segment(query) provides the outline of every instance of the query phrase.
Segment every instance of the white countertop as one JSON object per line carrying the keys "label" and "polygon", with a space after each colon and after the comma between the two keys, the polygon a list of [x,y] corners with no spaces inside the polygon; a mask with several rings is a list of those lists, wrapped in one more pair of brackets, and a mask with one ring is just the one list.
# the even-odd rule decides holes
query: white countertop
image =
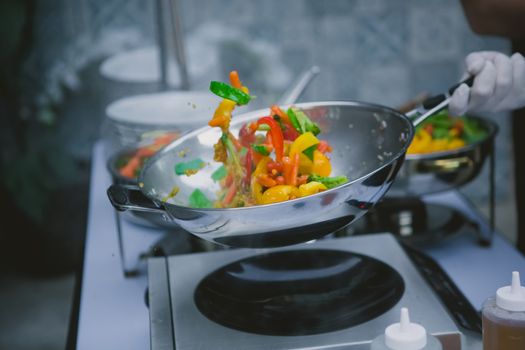
{"label": "white countertop", "polygon": [[[95,144],[93,153],[88,222],[85,245],[82,286],[81,293],[77,340],[77,349],[83,350],[102,349],[144,350],[150,348],[149,333],[149,317],[148,310],[144,302],[144,296],[147,285],[147,276],[143,273],[128,278],[124,276],[121,264],[115,220],[115,213],[105,193],[111,182],[110,175],[106,170],[102,143]],[[518,270],[525,277],[525,258],[508,242],[496,232],[492,246],[487,248],[477,245],[474,236],[459,235],[432,247],[426,252],[436,259],[474,306],[479,310],[484,300],[495,293],[496,288],[509,284],[511,271]],[[126,264],[160,238],[161,234],[156,230],[137,226],[122,220],[125,237]],[[464,213],[481,224],[486,225],[460,194],[453,192],[448,192],[443,194],[428,196],[429,201],[454,205]]]}

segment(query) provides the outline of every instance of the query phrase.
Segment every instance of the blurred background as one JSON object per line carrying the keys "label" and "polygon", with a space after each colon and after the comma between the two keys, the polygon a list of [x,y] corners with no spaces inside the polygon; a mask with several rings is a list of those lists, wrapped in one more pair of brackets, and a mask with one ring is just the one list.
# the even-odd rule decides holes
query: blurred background
{"label": "blurred background", "polygon": [[[66,346],[76,283],[81,267],[89,194],[91,154],[94,144],[110,132],[105,111],[108,104],[126,96],[165,90],[180,90],[186,81],[173,56],[169,59],[166,87],[162,83],[159,62],[159,37],[170,38],[173,33],[162,26],[156,5],[163,1],[121,0],[3,0],[0,5],[0,211],[2,218],[0,235],[0,349],[60,349]],[[486,50],[510,51],[510,43],[504,39],[477,35],[470,29],[459,0],[274,0],[258,1],[236,0],[179,0],[177,12],[184,49],[189,86],[193,90],[206,90],[210,80],[226,80],[229,70],[237,69],[243,81],[257,96],[255,107],[267,106],[278,98],[300,72],[315,64],[322,70],[301,100],[360,100],[398,107],[422,93],[440,93],[462,77],[464,57],[471,51]],[[486,115],[501,127],[496,146],[497,228],[512,240],[516,239],[511,133],[508,114]],[[483,211],[487,208],[486,181],[483,175],[461,190]]]}

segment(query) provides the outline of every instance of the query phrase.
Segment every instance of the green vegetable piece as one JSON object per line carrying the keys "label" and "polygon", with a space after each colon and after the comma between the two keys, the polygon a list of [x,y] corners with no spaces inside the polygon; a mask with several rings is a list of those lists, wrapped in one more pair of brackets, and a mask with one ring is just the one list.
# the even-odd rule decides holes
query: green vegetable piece
{"label": "green vegetable piece", "polygon": [[345,176],[328,177],[324,177],[313,174],[308,177],[308,182],[314,181],[319,182],[323,184],[329,189],[336,187],[347,182],[348,182],[348,178]]}
{"label": "green vegetable piece", "polygon": [[127,155],[119,158],[115,161],[115,166],[118,170],[119,169],[123,167],[126,166],[132,157],[131,155]]}
{"label": "green vegetable piece", "polygon": [[192,175],[205,166],[205,162],[202,159],[198,158],[197,159],[191,160],[187,162],[183,162],[175,164],[175,173],[178,175]]}
{"label": "green vegetable piece", "polygon": [[218,181],[222,179],[227,176],[227,171],[223,164],[219,168],[212,173],[211,177],[214,181]]}
{"label": "green vegetable piece", "polygon": [[305,132],[303,125],[300,124],[298,119],[293,109],[291,108],[290,107],[287,111],[287,114],[295,130],[301,134]]}
{"label": "green vegetable piece", "polygon": [[189,197],[189,203],[190,207],[199,208],[210,208],[212,207],[212,203],[201,190],[197,189],[195,189],[191,194]]}
{"label": "green vegetable piece", "polygon": [[443,128],[435,128],[432,133],[432,137],[435,139],[448,139],[450,135],[449,133],[449,129]]}
{"label": "green vegetable piece", "polygon": [[477,122],[471,119],[465,118],[464,121],[463,129],[464,137],[465,141],[470,144],[481,140],[485,138],[487,134],[486,130],[481,127]]}
{"label": "green vegetable piece", "polygon": [[270,154],[270,153],[266,147],[267,146],[255,144],[252,144],[251,146],[254,151],[262,155],[267,156]]}
{"label": "green vegetable piece", "polygon": [[242,168],[241,167],[239,157],[237,153],[236,149],[233,143],[230,139],[228,135],[229,134],[223,133],[221,137],[221,140],[225,146],[227,150],[234,165],[238,171],[243,171],[238,169]]}
{"label": "green vegetable piece", "polygon": [[249,103],[252,98],[249,94],[247,94],[241,90],[233,87],[225,83],[216,81],[211,81],[210,86],[210,91],[218,96],[235,102],[239,105],[245,105]]}
{"label": "green vegetable piece", "polygon": [[311,132],[315,135],[319,134],[321,130],[320,130],[319,126],[310,119],[303,111],[296,109],[295,108],[295,113],[301,124],[301,120],[303,121],[305,128],[305,132]]}
{"label": "green vegetable piece", "polygon": [[306,132],[311,132],[315,135],[319,134],[321,130],[318,125],[311,120],[304,112],[296,108],[292,107],[288,109],[287,113],[294,127],[298,132],[302,134]]}
{"label": "green vegetable piece", "polygon": [[304,154],[311,160],[313,161],[313,155],[315,150],[317,149],[318,145],[319,144],[314,144],[316,145],[313,145],[304,150],[303,153]]}

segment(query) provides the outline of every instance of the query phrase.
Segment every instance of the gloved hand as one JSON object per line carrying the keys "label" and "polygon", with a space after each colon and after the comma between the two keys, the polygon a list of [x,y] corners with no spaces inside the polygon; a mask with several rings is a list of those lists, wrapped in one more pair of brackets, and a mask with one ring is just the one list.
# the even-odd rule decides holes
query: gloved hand
{"label": "gloved hand", "polygon": [[492,112],[515,109],[525,106],[525,59],[521,54],[517,53],[509,57],[501,53],[493,51],[482,51],[469,54],[466,58],[466,76],[471,75],[475,76],[474,82],[471,88],[464,84],[460,85],[455,91],[451,97],[449,105],[449,112],[453,115],[460,115],[464,114],[468,111],[475,112]]}

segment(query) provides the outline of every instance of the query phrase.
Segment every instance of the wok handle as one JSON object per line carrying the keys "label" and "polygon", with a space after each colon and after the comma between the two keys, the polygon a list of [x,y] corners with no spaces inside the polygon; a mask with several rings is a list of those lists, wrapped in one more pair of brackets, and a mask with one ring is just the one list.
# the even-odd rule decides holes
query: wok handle
{"label": "wok handle", "polygon": [[302,94],[308,85],[313,79],[320,71],[319,67],[314,65],[308,69],[301,73],[299,77],[292,85],[290,89],[285,92],[278,102],[278,106],[294,104]]}
{"label": "wok handle", "polygon": [[161,213],[165,213],[165,210],[159,205],[144,195],[138,186],[134,185],[127,185],[113,184],[107,189],[107,194],[112,205],[119,211],[124,211],[128,210],[137,211]]}

